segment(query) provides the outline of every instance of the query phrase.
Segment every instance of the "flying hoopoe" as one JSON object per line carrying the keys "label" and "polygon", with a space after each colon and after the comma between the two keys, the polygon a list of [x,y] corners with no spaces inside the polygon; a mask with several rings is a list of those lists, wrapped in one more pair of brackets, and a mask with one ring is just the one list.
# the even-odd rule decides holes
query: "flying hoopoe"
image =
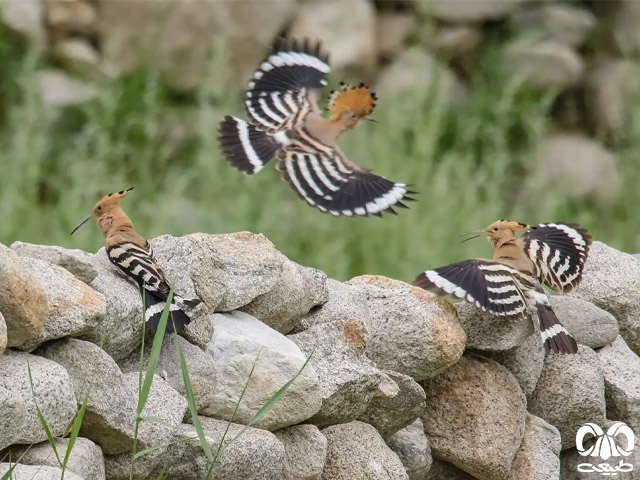
{"label": "flying hoopoe", "polygon": [[[542,283],[555,291],[569,292],[580,283],[591,243],[591,237],[587,230],[576,224],[562,223],[552,223],[533,226],[511,221],[501,220],[490,225],[487,229],[470,233],[488,237],[494,246],[493,260],[472,259],[423,272],[415,280],[413,284],[443,296],[449,294],[467,301],[489,313],[509,319],[523,319],[527,311],[536,312],[545,349],[557,353],[577,353],[577,345],[575,340],[557,318]],[[525,232],[521,237],[516,237],[516,232]]]}
{"label": "flying hoopoe", "polygon": [[331,117],[324,117],[317,104],[327,83],[326,75],[330,70],[327,54],[322,51],[319,43],[312,45],[308,41],[284,40],[274,52],[263,61],[250,82],[246,94],[245,105],[251,124],[233,116],[225,116],[219,127],[219,145],[225,159],[237,169],[249,175],[259,172],[272,157],[277,156],[279,169],[283,178],[300,197],[312,206],[336,216],[365,216],[370,214],[380,216],[383,211],[394,213],[393,206],[408,208],[400,200],[413,201],[406,184],[392,182],[365,169],[348,160],[335,142],[341,133],[355,127],[361,119],[369,120],[378,98],[364,83],[356,87],[343,84],[339,92],[332,92],[328,109]]}
{"label": "flying hoopoe", "polygon": [[[145,320],[147,327],[154,331],[157,329],[168,295],[170,287],[164,273],[154,258],[151,247],[147,241],[134,230],[134,225],[118,204],[134,187],[128,189],[109,194],[96,203],[92,211],[71,233],[72,235],[83,225],[93,217],[97,218],[97,223],[106,239],[106,251],[110,261],[137,283],[145,299],[146,316]],[[166,332],[171,333],[175,329],[179,331],[184,329],[191,319],[182,309],[196,307],[201,301],[197,299],[186,300],[174,293],[170,310],[171,316],[167,324]]]}

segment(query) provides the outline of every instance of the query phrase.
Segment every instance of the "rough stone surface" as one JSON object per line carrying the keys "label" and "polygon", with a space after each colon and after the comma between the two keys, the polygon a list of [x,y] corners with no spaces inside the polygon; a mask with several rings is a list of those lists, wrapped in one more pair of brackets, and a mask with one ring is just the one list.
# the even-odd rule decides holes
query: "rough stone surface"
{"label": "rough stone surface", "polygon": [[98,96],[98,91],[95,86],[73,77],[61,70],[48,69],[37,72],[36,78],[42,100],[45,107],[52,108],[62,108],[80,105],[94,99]]}
{"label": "rough stone surface", "polygon": [[260,319],[263,323],[284,334],[288,333],[297,325],[301,318],[313,308],[326,302],[328,298],[328,291],[326,285],[327,278],[323,271],[301,266],[293,262],[288,261],[283,263],[282,271],[274,288],[268,292],[255,298],[252,302],[240,309],[245,312]]}
{"label": "rough stone surface", "polygon": [[365,356],[365,348],[367,344],[368,329],[363,319],[355,319],[350,321],[314,325],[305,331],[288,337],[293,341],[308,355],[313,352],[310,363],[318,374],[322,399],[321,409],[308,421],[322,427],[338,423],[345,423],[356,419],[364,412],[369,402],[376,392],[383,375]]}
{"label": "rough stone surface", "polygon": [[410,377],[393,371],[384,371],[383,379],[376,393],[369,403],[364,413],[360,415],[359,420],[373,425],[385,439],[392,435],[399,430],[410,424],[424,412],[425,406],[425,393],[421,386]]}
{"label": "rough stone surface", "polygon": [[67,249],[58,246],[40,245],[16,241],[9,247],[21,256],[31,257],[43,260],[66,269],[76,277],[89,285],[97,277],[99,268],[94,259],[94,255],[78,249]]}
{"label": "rough stone surface", "polygon": [[0,355],[2,355],[6,349],[8,341],[7,332],[7,326],[4,317],[0,311]]}
{"label": "rough stone surface", "polygon": [[575,436],[579,427],[588,422],[602,424],[605,417],[605,403],[603,373],[595,352],[589,348],[579,345],[579,353],[570,355],[548,354],[539,380],[535,390],[530,398],[529,407],[529,412],[540,417],[557,428],[561,434],[563,450],[575,446]]}
{"label": "rough stone surface", "polygon": [[622,252],[597,241],[592,244],[581,284],[571,295],[591,302],[614,315],[619,323],[620,333],[631,349],[637,353],[640,352],[640,262],[635,261],[632,256]]}
{"label": "rough stone surface", "polygon": [[386,440],[387,445],[398,455],[407,473],[410,480],[424,480],[425,476],[431,467],[433,461],[429,444],[429,440],[424,432],[424,428],[420,419],[416,419],[413,423],[398,431]]}
{"label": "rough stone surface", "polygon": [[512,17],[516,32],[520,34],[529,35],[539,38],[552,39],[575,46],[580,46],[596,24],[596,18],[592,12],[579,6],[557,3],[549,3],[542,5],[515,11]]}
{"label": "rough stone surface", "polygon": [[434,459],[433,464],[422,480],[477,480],[476,478],[459,469],[450,463]]}
{"label": "rough stone surface", "polygon": [[545,90],[560,91],[578,84],[583,78],[585,66],[581,56],[568,44],[555,40],[544,40],[533,42],[517,38],[505,47],[505,60],[515,72],[523,77],[531,87]]}
{"label": "rough stone surface", "polygon": [[426,411],[422,418],[426,433],[430,439],[433,456],[451,463],[481,480],[489,480],[506,477],[524,434],[527,402],[517,382],[507,369],[492,360],[477,356],[463,356],[459,362],[438,376],[425,382],[426,400]]}
{"label": "rough stone surface", "polygon": [[47,341],[64,337],[85,335],[94,330],[99,329],[105,319],[106,311],[106,302],[104,296],[73,276],[70,272],[63,268],[39,259],[28,257],[22,257],[22,263],[26,269],[35,273],[38,283],[44,290],[48,305],[48,314],[42,329],[35,335],[17,347],[23,350],[31,351],[41,344]]}
{"label": "rough stone surface", "polygon": [[[241,422],[247,422],[277,390],[294,377],[304,364],[307,358],[293,342],[248,314],[241,312],[234,312],[227,314],[217,314],[213,315],[214,335],[206,350],[213,359],[216,382],[215,397],[213,404],[203,410],[204,414],[217,418],[230,419],[246,383],[249,382],[242,401],[233,418]],[[307,365],[281,399],[254,425],[269,430],[274,430],[301,422],[315,414],[321,406],[321,392],[317,374],[312,364]],[[253,375],[249,378],[252,367]]]}
{"label": "rough stone surface", "polygon": [[535,332],[527,337],[523,343],[508,350],[489,352],[491,351],[483,352],[481,354],[496,361],[508,369],[517,380],[524,394],[528,397],[533,393],[543,368],[545,355],[544,349],[539,332]]}
{"label": "rough stone surface", "polygon": [[410,47],[400,54],[385,68],[381,72],[376,82],[375,90],[377,94],[387,102],[403,99],[410,95],[413,100],[418,102],[420,98],[424,99],[435,91],[440,98],[445,98],[446,106],[454,106],[458,104],[465,92],[464,87],[449,68],[429,53],[418,47]]}
{"label": "rough stone surface", "polygon": [[[197,407],[199,413],[207,411],[216,403],[216,371],[214,362],[211,356],[183,338],[177,336],[188,370]],[[173,336],[169,336],[164,339],[157,366],[156,373],[169,383],[171,387],[186,397],[186,393],[177,346]],[[133,352],[130,356],[119,364],[123,372],[127,373],[138,372],[139,368],[140,356],[138,352]],[[144,369],[148,369],[148,362],[150,354],[150,349],[145,349]]]}
{"label": "rough stone surface", "polygon": [[616,45],[624,55],[632,55],[640,51],[640,33],[638,29],[638,22],[640,18],[640,4],[633,0],[622,0],[615,6],[611,30],[613,33],[613,39]]}
{"label": "rough stone surface", "polygon": [[349,280],[349,284],[361,287],[366,291],[371,321],[371,335],[366,350],[367,354],[379,368],[391,370],[408,375],[417,380],[422,380],[433,376],[455,363],[463,353],[465,345],[465,335],[459,323],[454,309],[449,302],[443,300],[424,290],[399,281],[380,276],[366,275]]}
{"label": "rough stone surface", "polygon": [[623,421],[629,425],[635,432],[640,430],[640,358],[628,348],[622,337],[618,337],[611,345],[601,348],[597,353],[604,376],[606,405],[607,415],[611,418]]}
{"label": "rough stone surface", "polygon": [[327,440],[315,425],[305,424],[290,427],[273,432],[283,445],[285,450],[285,459],[282,473],[281,480],[320,480],[325,463],[327,448]]}
{"label": "rough stone surface", "polygon": [[452,58],[460,56],[470,52],[480,45],[483,38],[482,30],[472,25],[461,24],[459,25],[441,25],[434,29],[434,31],[427,39],[428,45],[430,49],[447,58]]}
{"label": "rough stone surface", "polygon": [[515,456],[509,475],[507,480],[557,480],[560,472],[560,462],[559,457],[561,446],[560,434],[556,428],[538,417],[528,414],[526,420],[524,437],[521,445]]}
{"label": "rough stone surface", "polygon": [[104,79],[109,76],[108,70],[102,65],[99,53],[86,39],[78,38],[66,38],[56,43],[52,52],[53,57],[63,66],[67,69],[87,78],[98,81]]}
{"label": "rough stone surface", "polygon": [[347,2],[304,2],[299,4],[294,18],[288,32],[289,37],[302,38],[322,39],[324,48],[329,52],[332,68],[339,69],[353,69],[366,76],[372,73],[375,65],[375,47],[376,43],[375,30],[375,14],[373,5],[365,0],[354,0]]}
{"label": "rough stone surface", "polygon": [[[5,446],[16,443],[37,443],[48,439],[36,412],[36,402],[48,424],[52,435],[61,436],[76,415],[76,403],[71,379],[64,367],[50,360],[26,353],[7,350],[0,358],[0,418],[10,419],[5,429],[0,430],[0,445]],[[30,367],[33,381],[33,390],[29,380],[28,367]],[[3,395],[8,391],[10,396]],[[5,422],[1,419],[0,424]]]}
{"label": "rough stone surface", "polygon": [[94,256],[99,269],[98,276],[89,284],[93,289],[103,294],[106,301],[106,319],[98,328],[80,337],[100,345],[114,360],[119,361],[126,357],[141,344],[143,324],[142,299],[138,289],[133,282],[129,280],[113,265],[109,261],[105,251],[102,247]]}
{"label": "rough stone surface", "polygon": [[589,302],[573,297],[556,295],[550,297],[556,314],[563,324],[575,338],[578,343],[593,348],[597,348],[613,343],[617,337],[619,328],[617,320],[613,315]]}
{"label": "rough stone surface", "polygon": [[39,283],[35,272],[29,271],[21,258],[7,247],[0,245],[0,307],[6,322],[9,347],[20,345],[37,334],[43,327],[49,313],[49,308],[44,288]]}
{"label": "rough stone surface", "polygon": [[[69,456],[65,478],[69,471],[81,477],[85,480],[105,480],[105,474],[104,457],[99,446],[98,446],[87,438],[77,437],[76,441]],[[43,442],[33,446],[24,454],[25,448],[11,448],[11,459],[21,458],[20,463],[27,465],[44,465],[52,467],[59,467],[54,451],[48,442]],[[69,445],[69,438],[55,438],[56,450],[62,459],[65,455]]]}
{"label": "rough stone surface", "polygon": [[58,39],[69,34],[84,34],[89,35],[94,34],[97,27],[97,17],[96,4],[90,0],[48,0],[45,2],[45,19],[50,35],[54,39]]}
{"label": "rough stone surface", "polygon": [[298,324],[291,333],[299,333],[314,325],[327,323],[338,324],[348,323],[354,321],[363,321],[368,326],[370,326],[369,310],[367,304],[367,295],[362,289],[338,281],[333,279],[327,279],[327,284],[328,300],[320,306],[311,310]]}
{"label": "rough stone surface", "polygon": [[384,60],[390,60],[403,50],[406,41],[416,28],[416,20],[415,16],[407,12],[383,11],[376,14],[376,44],[378,57]]}
{"label": "rough stone surface", "polygon": [[[291,18],[295,2],[291,0],[268,0],[257,3],[249,2],[207,1],[189,0],[178,2],[168,0],[132,3],[125,0],[110,0],[99,4],[99,30],[102,44],[108,60],[113,63],[120,73],[128,73],[143,65],[150,64],[161,72],[167,81],[177,88],[190,90],[205,82],[236,82],[238,78],[248,78],[249,70],[255,68],[269,49],[269,45]],[[225,57],[225,68],[214,68],[208,58],[223,46]]]}
{"label": "rough stone surface", "polygon": [[536,331],[532,320],[528,318],[523,320],[509,320],[486,313],[466,301],[455,304],[460,323],[466,335],[466,347],[486,351],[492,351],[509,350],[521,344]]}
{"label": "rough stone surface", "polygon": [[65,367],[72,379],[77,404],[82,404],[88,391],[90,392],[80,434],[100,445],[104,453],[113,454],[131,451],[133,443],[135,411],[137,395],[128,385],[115,361],[96,345],[90,342],[74,339],[62,339],[44,346],[36,353]]}
{"label": "rough stone surface", "polygon": [[427,2],[417,2],[425,12],[442,21],[454,23],[463,23],[476,22],[488,20],[497,20],[505,17],[511,12],[516,9],[523,0],[503,1],[505,0],[476,0],[472,1],[464,0],[434,0]]}
{"label": "rough stone surface", "polygon": [[326,464],[322,476],[322,480],[352,480],[358,478],[366,478],[370,480],[408,480],[408,476],[399,458],[384,442],[373,426],[357,421],[349,423],[327,427],[322,432],[328,441]]}
{"label": "rough stone surface", "polygon": [[524,187],[532,194],[541,194],[551,188],[558,188],[562,186],[563,191],[568,198],[580,199],[593,198],[605,204],[610,204],[618,198],[618,192],[621,182],[617,161],[613,154],[596,141],[577,133],[555,133],[541,141],[540,145],[533,153],[531,174]]}
{"label": "rough stone surface", "polygon": [[43,9],[43,2],[38,0],[32,1],[4,1],[0,2],[0,21],[11,30],[29,39],[34,46],[40,50],[45,48],[46,40],[46,32],[42,23]]}
{"label": "rough stone surface", "polygon": [[[20,464],[14,468],[11,478],[13,480],[52,480],[61,478],[62,471],[59,467],[27,465]],[[64,473],[64,478],[68,480],[87,480],[81,476],[69,471]],[[4,474],[14,465],[9,463],[0,463],[0,475]]]}
{"label": "rough stone surface", "polygon": [[[285,449],[275,435],[265,430],[253,428],[249,428],[231,444],[228,443],[238,435],[244,426],[232,423],[225,439],[225,444],[229,446],[222,452],[214,468],[213,478],[223,480],[282,480],[281,474],[285,460]],[[162,455],[146,455],[137,460],[135,466],[135,478],[157,478],[163,467],[167,467],[167,478],[174,480],[200,480],[207,477],[208,461],[201,446],[195,429],[192,425],[181,424],[175,432],[172,443]],[[212,452],[216,452],[220,444],[228,422],[200,416],[201,423]],[[109,480],[124,480],[129,479],[130,462],[122,455],[106,457],[106,468]]]}

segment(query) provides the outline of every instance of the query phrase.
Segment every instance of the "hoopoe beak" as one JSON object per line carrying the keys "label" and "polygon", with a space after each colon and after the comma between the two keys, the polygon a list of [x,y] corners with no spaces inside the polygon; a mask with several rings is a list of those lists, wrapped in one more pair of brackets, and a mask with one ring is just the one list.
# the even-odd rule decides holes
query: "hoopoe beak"
{"label": "hoopoe beak", "polygon": [[364,120],[376,123],[380,123],[381,122],[369,116],[364,116],[363,119]]}
{"label": "hoopoe beak", "polygon": [[468,236],[470,237],[463,239],[461,243],[477,238],[481,236],[489,236],[489,232],[485,229],[481,229],[483,230],[478,230],[459,235],[459,237],[464,237]]}
{"label": "hoopoe beak", "polygon": [[93,217],[93,213],[91,213],[84,219],[83,219],[81,223],[74,228],[70,235],[72,235],[82,226]]}

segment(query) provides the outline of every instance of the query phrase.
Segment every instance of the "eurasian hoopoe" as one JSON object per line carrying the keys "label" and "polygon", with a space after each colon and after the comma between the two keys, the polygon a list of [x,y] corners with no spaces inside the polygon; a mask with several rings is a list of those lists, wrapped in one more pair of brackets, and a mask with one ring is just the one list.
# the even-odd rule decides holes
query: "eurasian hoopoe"
{"label": "eurasian hoopoe", "polygon": [[[574,339],[557,318],[542,283],[555,291],[569,292],[580,283],[584,266],[591,243],[591,237],[587,230],[576,224],[552,223],[534,226],[503,220],[492,223],[486,230],[474,232],[478,236],[489,237],[494,247],[493,260],[473,259],[422,272],[414,281],[414,285],[434,291],[443,296],[449,294],[465,300],[494,315],[514,319],[524,318],[527,311],[537,313],[542,338],[546,352],[550,350],[556,353],[577,353],[577,345]],[[525,232],[520,238],[516,237],[516,232]]]}
{"label": "eurasian hoopoe", "polygon": [[332,92],[328,109],[331,117],[324,118],[317,104],[327,83],[326,75],[330,70],[327,54],[322,52],[319,44],[312,45],[307,41],[285,40],[260,66],[253,76],[246,94],[245,107],[252,124],[231,116],[225,116],[219,127],[219,143],[224,158],[239,170],[249,175],[257,173],[274,156],[278,156],[278,167],[283,177],[297,194],[310,205],[335,216],[374,215],[380,216],[383,211],[395,213],[392,206],[407,208],[400,200],[411,200],[406,184],[392,182],[350,162],[335,143],[341,133],[355,127],[361,119],[369,120],[377,98],[363,83],[357,87],[342,85],[340,92]]}
{"label": "eurasian hoopoe", "polygon": [[[145,299],[146,319],[147,327],[154,331],[157,329],[168,295],[170,287],[164,273],[153,257],[153,252],[148,242],[134,230],[133,224],[118,204],[133,188],[109,194],[96,203],[91,214],[86,217],[71,233],[72,234],[93,217],[97,218],[97,223],[106,239],[105,247],[109,260],[137,283]],[[174,328],[179,331],[184,329],[191,319],[181,308],[193,308],[201,302],[197,299],[186,300],[174,293],[170,310],[171,316],[167,324],[166,332],[173,332]]]}

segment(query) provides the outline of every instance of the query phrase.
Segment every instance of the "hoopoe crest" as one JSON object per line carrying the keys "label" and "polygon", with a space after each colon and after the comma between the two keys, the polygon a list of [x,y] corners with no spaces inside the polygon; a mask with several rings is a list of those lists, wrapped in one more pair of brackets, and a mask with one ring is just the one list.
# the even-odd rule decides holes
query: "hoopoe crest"
{"label": "hoopoe crest", "polygon": [[[592,239],[587,230],[576,224],[562,223],[542,224],[535,226],[500,219],[485,229],[470,233],[471,237],[467,239],[483,236],[490,240],[494,248],[493,259],[471,259],[421,273],[414,281],[415,285],[442,295],[451,295],[471,303],[489,313],[509,319],[523,319],[529,311],[537,315],[543,343],[546,351],[557,353],[577,353],[577,343],[557,317],[543,287],[545,285],[556,291],[569,292],[580,283]],[[520,238],[515,234],[523,232]]]}
{"label": "hoopoe crest", "polygon": [[374,120],[369,117],[377,101],[376,95],[362,83],[356,87],[343,84],[340,90],[332,93],[329,104],[329,118],[323,116],[317,102],[322,98],[322,90],[327,84],[326,76],[329,72],[328,55],[322,51],[319,43],[312,44],[308,41],[285,40],[260,65],[249,84],[245,100],[245,107],[250,123],[232,116],[226,116],[220,124],[218,141],[223,157],[237,169],[249,175],[259,172],[271,158],[277,157],[282,177],[299,197],[313,207],[336,216],[381,216],[382,212],[396,213],[394,207],[407,208],[403,201],[413,201],[406,184],[393,182],[349,161],[335,142],[343,132],[356,127],[360,120]]}
{"label": "hoopoe crest", "polygon": [[[106,239],[105,247],[109,260],[123,272],[129,278],[136,282],[145,300],[146,315],[145,320],[148,328],[155,331],[158,325],[168,297],[170,287],[165,275],[155,259],[151,248],[147,240],[136,232],[132,222],[120,206],[120,202],[134,187],[114,193],[110,193],[97,202],[92,211],[71,233],[72,235],[91,218],[96,218],[97,223]],[[201,301],[197,299],[187,300],[174,293],[170,307],[170,317],[166,331],[170,332],[183,330],[191,320],[183,309],[196,307]]]}

